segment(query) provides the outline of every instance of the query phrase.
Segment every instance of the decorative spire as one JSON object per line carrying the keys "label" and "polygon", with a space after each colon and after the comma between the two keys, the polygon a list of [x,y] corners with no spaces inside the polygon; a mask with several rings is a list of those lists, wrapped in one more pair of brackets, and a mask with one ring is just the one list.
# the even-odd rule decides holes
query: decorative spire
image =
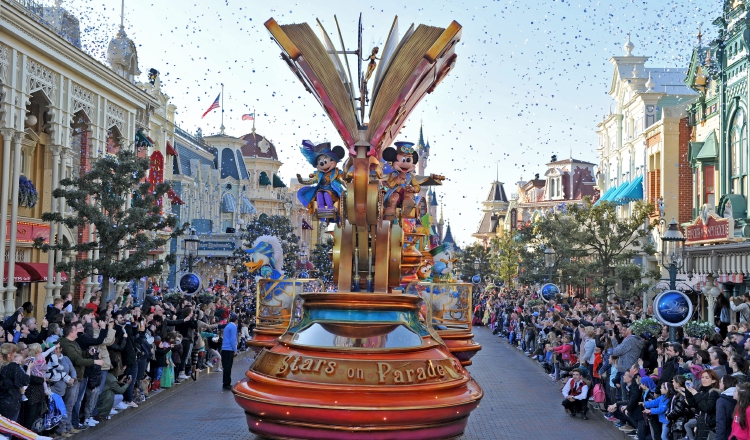
{"label": "decorative spire", "polygon": [[419,136],[418,147],[423,147],[426,145],[424,140],[423,131],[423,125],[421,119],[420,121],[420,125]]}
{"label": "decorative spire", "polygon": [[439,223],[441,223],[442,224],[444,220],[443,219],[443,204],[441,200],[440,205],[440,216]]}
{"label": "decorative spire", "polygon": [[702,23],[700,23],[698,24],[697,43],[699,47],[700,47],[702,43],[702,36],[703,38],[702,29]]}
{"label": "decorative spire", "polygon": [[626,53],[626,56],[632,56],[632,52],[635,46],[634,45],[631,41],[631,32],[626,33],[628,37],[627,41],[623,47]]}
{"label": "decorative spire", "polygon": [[648,80],[645,84],[647,91],[652,91],[655,85],[655,83],[652,78],[651,76],[651,72],[649,72],[649,75]]}
{"label": "decorative spire", "polygon": [[120,30],[124,32],[124,6],[125,0],[122,0],[121,5],[121,19]]}
{"label": "decorative spire", "polygon": [[121,0],[121,21],[119,29],[116,35],[109,43],[107,51],[107,59],[111,68],[121,76],[132,82],[141,73],[138,67],[137,52],[136,46],[132,40],[128,38],[124,28],[124,0]]}
{"label": "decorative spire", "polygon": [[712,63],[711,55],[711,51],[709,48],[706,52],[706,56],[704,60],[704,65],[706,66],[710,66]]}

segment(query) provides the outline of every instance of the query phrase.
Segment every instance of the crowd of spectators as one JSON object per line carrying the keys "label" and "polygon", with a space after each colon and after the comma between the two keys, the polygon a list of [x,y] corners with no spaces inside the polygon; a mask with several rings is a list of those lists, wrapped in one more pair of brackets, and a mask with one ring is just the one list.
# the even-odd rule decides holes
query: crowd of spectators
{"label": "crowd of spectators", "polygon": [[33,304],[27,303],[0,322],[0,437],[30,439],[62,439],[106,421],[119,412],[135,408],[156,393],[180,384],[208,368],[223,372],[223,389],[231,389],[231,365],[237,353],[244,350],[254,322],[253,303],[246,292],[223,286],[215,286],[208,295],[190,297],[149,290],[142,303],[138,303],[127,289],[116,300],[104,301],[101,292],[94,292],[89,303],[74,305],[70,296],[58,298],[44,310],[43,319],[36,321]]}
{"label": "crowd of spectators", "polygon": [[[750,383],[747,376],[750,357],[750,296],[717,303],[713,327],[702,337],[689,337],[683,328],[676,328],[676,342],[669,343],[669,329],[664,325],[653,332],[643,331],[645,321],[653,327],[651,308],[644,310],[639,303],[616,300],[611,302],[575,297],[545,301],[529,289],[511,290],[495,288],[475,297],[473,325],[489,325],[496,334],[540,364],[552,380],[561,386],[563,410],[571,416],[586,420],[591,410],[601,411],[606,419],[631,437],[640,440],[729,440],[750,440]],[[736,312],[737,324],[729,324],[731,311]]]}

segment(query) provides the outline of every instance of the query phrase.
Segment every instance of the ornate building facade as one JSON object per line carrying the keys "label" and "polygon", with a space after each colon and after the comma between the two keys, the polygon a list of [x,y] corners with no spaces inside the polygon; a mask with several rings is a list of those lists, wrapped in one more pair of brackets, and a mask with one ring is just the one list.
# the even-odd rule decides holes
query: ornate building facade
{"label": "ornate building facade", "polygon": [[[62,178],[77,175],[88,170],[92,161],[106,154],[113,154],[120,148],[137,148],[139,140],[148,137],[150,115],[160,102],[143,92],[133,80],[139,74],[136,48],[122,26],[107,48],[109,66],[104,65],[81,49],[78,19],[59,6],[44,7],[14,1],[2,0],[0,4],[0,131],[3,148],[1,160],[4,179],[0,188],[0,216],[7,226],[0,229],[1,250],[6,264],[0,266],[0,298],[0,316],[10,312],[23,302],[32,301],[40,311],[65,289],[73,291],[77,299],[83,299],[98,282],[96,275],[77,286],[67,285],[67,274],[54,272],[54,264],[67,258],[98,258],[97,251],[67,257],[60,252],[45,254],[31,248],[32,239],[39,236],[60,242],[88,241],[95,233],[90,227],[73,230],[61,225],[43,223],[40,219],[43,212],[60,212],[64,215],[72,214],[64,201],[52,199],[51,194]],[[19,203],[19,184],[30,180],[38,193],[38,202],[32,207]]]}
{"label": "ornate building facade", "polygon": [[[692,175],[688,162],[688,150],[690,138],[687,115],[687,110],[697,94],[683,83],[687,69],[670,67],[664,68],[646,67],[649,56],[637,56],[633,54],[635,46],[629,39],[624,46],[625,56],[612,56],[609,61],[614,68],[609,94],[614,99],[614,109],[597,125],[599,164],[597,178],[600,200],[612,202],[617,205],[616,211],[619,218],[629,218],[635,201],[644,200],[653,203],[652,220],[665,219],[667,224],[674,217],[680,224],[692,220]],[[659,255],[638,257],[646,270],[658,268]],[[663,231],[655,227],[651,239],[658,244]]]}
{"label": "ornate building facade", "polygon": [[527,181],[521,180],[517,182],[517,192],[508,206],[507,224],[511,229],[515,229],[521,224],[530,222],[537,216],[542,216],[549,212],[562,209],[569,204],[581,204],[586,196],[591,198],[596,194],[594,177],[596,164],[572,158],[562,160],[558,160],[556,155],[553,155],[542,178],[539,174]]}
{"label": "ornate building facade", "polygon": [[704,281],[710,276],[716,277],[721,289],[728,296],[740,295],[748,291],[750,270],[750,217],[747,206],[750,184],[747,173],[750,168],[750,148],[748,142],[748,114],[750,102],[750,62],[748,58],[750,43],[750,19],[748,15],[748,2],[742,0],[724,1],[721,15],[712,22],[719,34],[713,41],[705,43],[700,32],[687,72],[686,85],[697,93],[697,99],[688,110],[691,135],[689,158],[693,173],[693,215],[696,219],[686,232],[693,232],[702,220],[722,225],[720,234],[700,234],[688,233],[688,251],[684,271],[690,279]]}

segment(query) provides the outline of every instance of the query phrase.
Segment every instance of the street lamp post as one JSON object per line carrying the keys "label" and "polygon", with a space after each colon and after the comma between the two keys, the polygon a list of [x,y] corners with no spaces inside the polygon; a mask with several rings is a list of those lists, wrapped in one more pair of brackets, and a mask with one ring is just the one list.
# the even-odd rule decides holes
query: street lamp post
{"label": "street lamp post", "polygon": [[552,269],[555,265],[556,259],[556,253],[554,249],[547,247],[544,252],[544,257],[545,265],[548,269],[548,282],[552,283]]}
{"label": "street lamp post", "polygon": [[[662,248],[661,263],[664,268],[668,270],[669,276],[670,290],[676,290],[676,279],[678,270],[682,269],[684,262],[684,245],[686,240],[674,218],[669,224],[667,229],[662,237]],[[676,342],[675,328],[671,325],[669,330],[670,342]]]}
{"label": "street lamp post", "polygon": [[190,228],[190,235],[184,239],[184,259],[188,269],[189,274],[193,272],[193,266],[194,262],[197,258],[198,252],[198,247],[200,240],[194,228]]}

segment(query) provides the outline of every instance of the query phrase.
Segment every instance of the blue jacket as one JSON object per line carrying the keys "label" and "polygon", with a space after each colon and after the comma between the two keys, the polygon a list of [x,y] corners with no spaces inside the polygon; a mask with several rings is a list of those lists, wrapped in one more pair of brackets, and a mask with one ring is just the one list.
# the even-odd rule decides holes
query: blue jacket
{"label": "blue jacket", "polygon": [[736,403],[733,397],[735,387],[730,387],[722,393],[717,401],[716,408],[716,433],[715,440],[727,440],[731,431],[733,420],[733,414]]}
{"label": "blue jacket", "polygon": [[224,327],[223,339],[223,343],[221,349],[223,351],[237,351],[238,344],[237,339],[237,329],[236,325],[232,321]]}
{"label": "blue jacket", "polygon": [[665,395],[661,395],[657,398],[649,401],[644,402],[644,409],[650,409],[652,415],[658,415],[659,423],[668,423],[668,421],[665,414],[668,408],[669,401]]}

